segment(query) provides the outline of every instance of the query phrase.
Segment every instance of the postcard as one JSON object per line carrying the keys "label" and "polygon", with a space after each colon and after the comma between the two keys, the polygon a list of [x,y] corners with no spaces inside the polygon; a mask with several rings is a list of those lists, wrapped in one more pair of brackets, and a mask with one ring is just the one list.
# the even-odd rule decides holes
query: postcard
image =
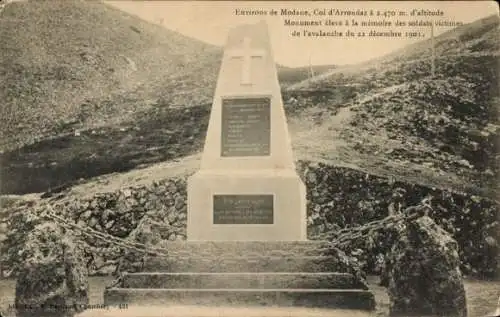
{"label": "postcard", "polygon": [[0,0],[0,317],[57,316],[361,316],[500,316],[500,232],[498,174],[500,16],[494,1],[107,1],[58,0],[48,1]]}

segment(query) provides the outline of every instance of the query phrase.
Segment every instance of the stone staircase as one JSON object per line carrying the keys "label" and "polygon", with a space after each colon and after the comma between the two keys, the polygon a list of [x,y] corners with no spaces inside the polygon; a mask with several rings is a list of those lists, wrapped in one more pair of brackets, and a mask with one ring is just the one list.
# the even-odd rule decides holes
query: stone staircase
{"label": "stone staircase", "polygon": [[324,241],[277,242],[187,242],[177,241],[162,245],[167,249],[170,256],[166,258],[146,258],[141,272],[126,273],[110,287],[105,290],[104,299],[106,305],[168,305],[241,306],[247,307],[256,306],[304,307],[349,309],[372,311],[375,307],[374,297],[366,283],[341,256],[330,253]]}

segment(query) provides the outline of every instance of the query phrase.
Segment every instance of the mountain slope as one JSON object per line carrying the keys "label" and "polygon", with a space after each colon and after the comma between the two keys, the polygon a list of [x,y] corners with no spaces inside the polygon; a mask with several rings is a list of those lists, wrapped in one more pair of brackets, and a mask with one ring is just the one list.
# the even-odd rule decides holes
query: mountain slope
{"label": "mountain slope", "polygon": [[[404,47],[386,55],[355,65],[341,66],[310,79],[291,85],[288,89],[293,91],[303,89],[323,88],[337,85],[354,84],[361,86],[369,85],[370,81],[375,79],[382,80],[378,85],[387,87],[399,83],[393,81],[383,81],[385,75],[394,73],[402,75],[411,68],[420,69],[420,76],[428,76],[430,72],[430,59],[432,52],[432,43],[431,39],[427,39]],[[435,49],[438,67],[440,59],[445,59],[449,56],[467,56],[471,57],[492,56],[498,55],[500,49],[499,36],[500,18],[496,15],[492,15],[485,18],[455,28],[435,37]],[[416,78],[399,77],[399,82]]]}
{"label": "mountain slope", "polygon": [[[297,132],[297,151],[307,153],[312,156],[362,169],[369,173],[387,174],[432,186],[445,186],[467,191],[472,187],[484,191],[495,190],[498,177],[498,136],[500,125],[498,118],[499,96],[499,16],[491,16],[449,31],[436,38],[437,59],[435,76],[431,76],[430,56],[431,52],[430,41],[423,41],[367,63],[345,68],[340,67],[321,76],[288,87],[287,94],[295,97],[295,104],[287,105],[304,118],[314,115],[316,119],[308,123],[305,119],[291,120],[298,130],[308,133]],[[316,98],[325,91],[338,91],[342,87],[348,87],[352,89],[341,104],[332,98],[324,99],[319,107],[310,95]],[[341,124],[336,118],[342,116]]]}
{"label": "mountain slope", "polygon": [[90,1],[31,1],[9,3],[0,14],[0,101],[0,150],[17,147],[62,132],[72,131],[76,127],[84,127],[120,121],[136,111],[157,100],[170,104],[199,104],[207,101],[213,92],[221,50],[144,21],[101,3]]}

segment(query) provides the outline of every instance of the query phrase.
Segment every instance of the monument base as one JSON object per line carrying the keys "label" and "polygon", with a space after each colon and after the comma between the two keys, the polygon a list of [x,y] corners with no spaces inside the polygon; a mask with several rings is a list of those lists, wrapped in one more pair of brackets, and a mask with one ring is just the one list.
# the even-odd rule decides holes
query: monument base
{"label": "monument base", "polygon": [[[328,241],[282,241],[278,242],[266,241],[164,241],[158,246],[169,251],[167,257],[145,256],[140,272],[122,272],[121,277],[104,291],[104,304],[111,306],[127,305],[156,306],[171,307],[177,305],[196,307],[227,307],[236,308],[274,307],[328,309],[333,309],[325,315],[337,316],[338,310],[349,309],[352,316],[358,316],[359,311],[373,311],[375,307],[375,299],[357,265],[342,252],[332,248]],[[303,311],[303,317],[311,314]],[[220,309],[217,316],[222,316]],[[241,316],[249,316],[243,312]],[[290,316],[288,310],[285,315]]]}
{"label": "monument base", "polygon": [[188,201],[187,240],[192,241],[281,241],[303,241],[307,239],[306,193],[304,184],[294,170],[282,169],[270,170],[223,170],[199,171],[188,179]]}

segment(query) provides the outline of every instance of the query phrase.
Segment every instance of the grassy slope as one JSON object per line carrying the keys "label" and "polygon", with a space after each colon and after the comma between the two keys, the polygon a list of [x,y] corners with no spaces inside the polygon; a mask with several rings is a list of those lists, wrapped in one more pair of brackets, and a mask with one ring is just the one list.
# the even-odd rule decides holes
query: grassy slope
{"label": "grassy slope", "polygon": [[78,128],[120,122],[157,100],[167,104],[206,103],[213,92],[221,49],[194,40],[152,24],[98,2],[71,1],[41,1],[19,2],[8,4],[1,14],[0,25],[0,101],[0,151]]}

